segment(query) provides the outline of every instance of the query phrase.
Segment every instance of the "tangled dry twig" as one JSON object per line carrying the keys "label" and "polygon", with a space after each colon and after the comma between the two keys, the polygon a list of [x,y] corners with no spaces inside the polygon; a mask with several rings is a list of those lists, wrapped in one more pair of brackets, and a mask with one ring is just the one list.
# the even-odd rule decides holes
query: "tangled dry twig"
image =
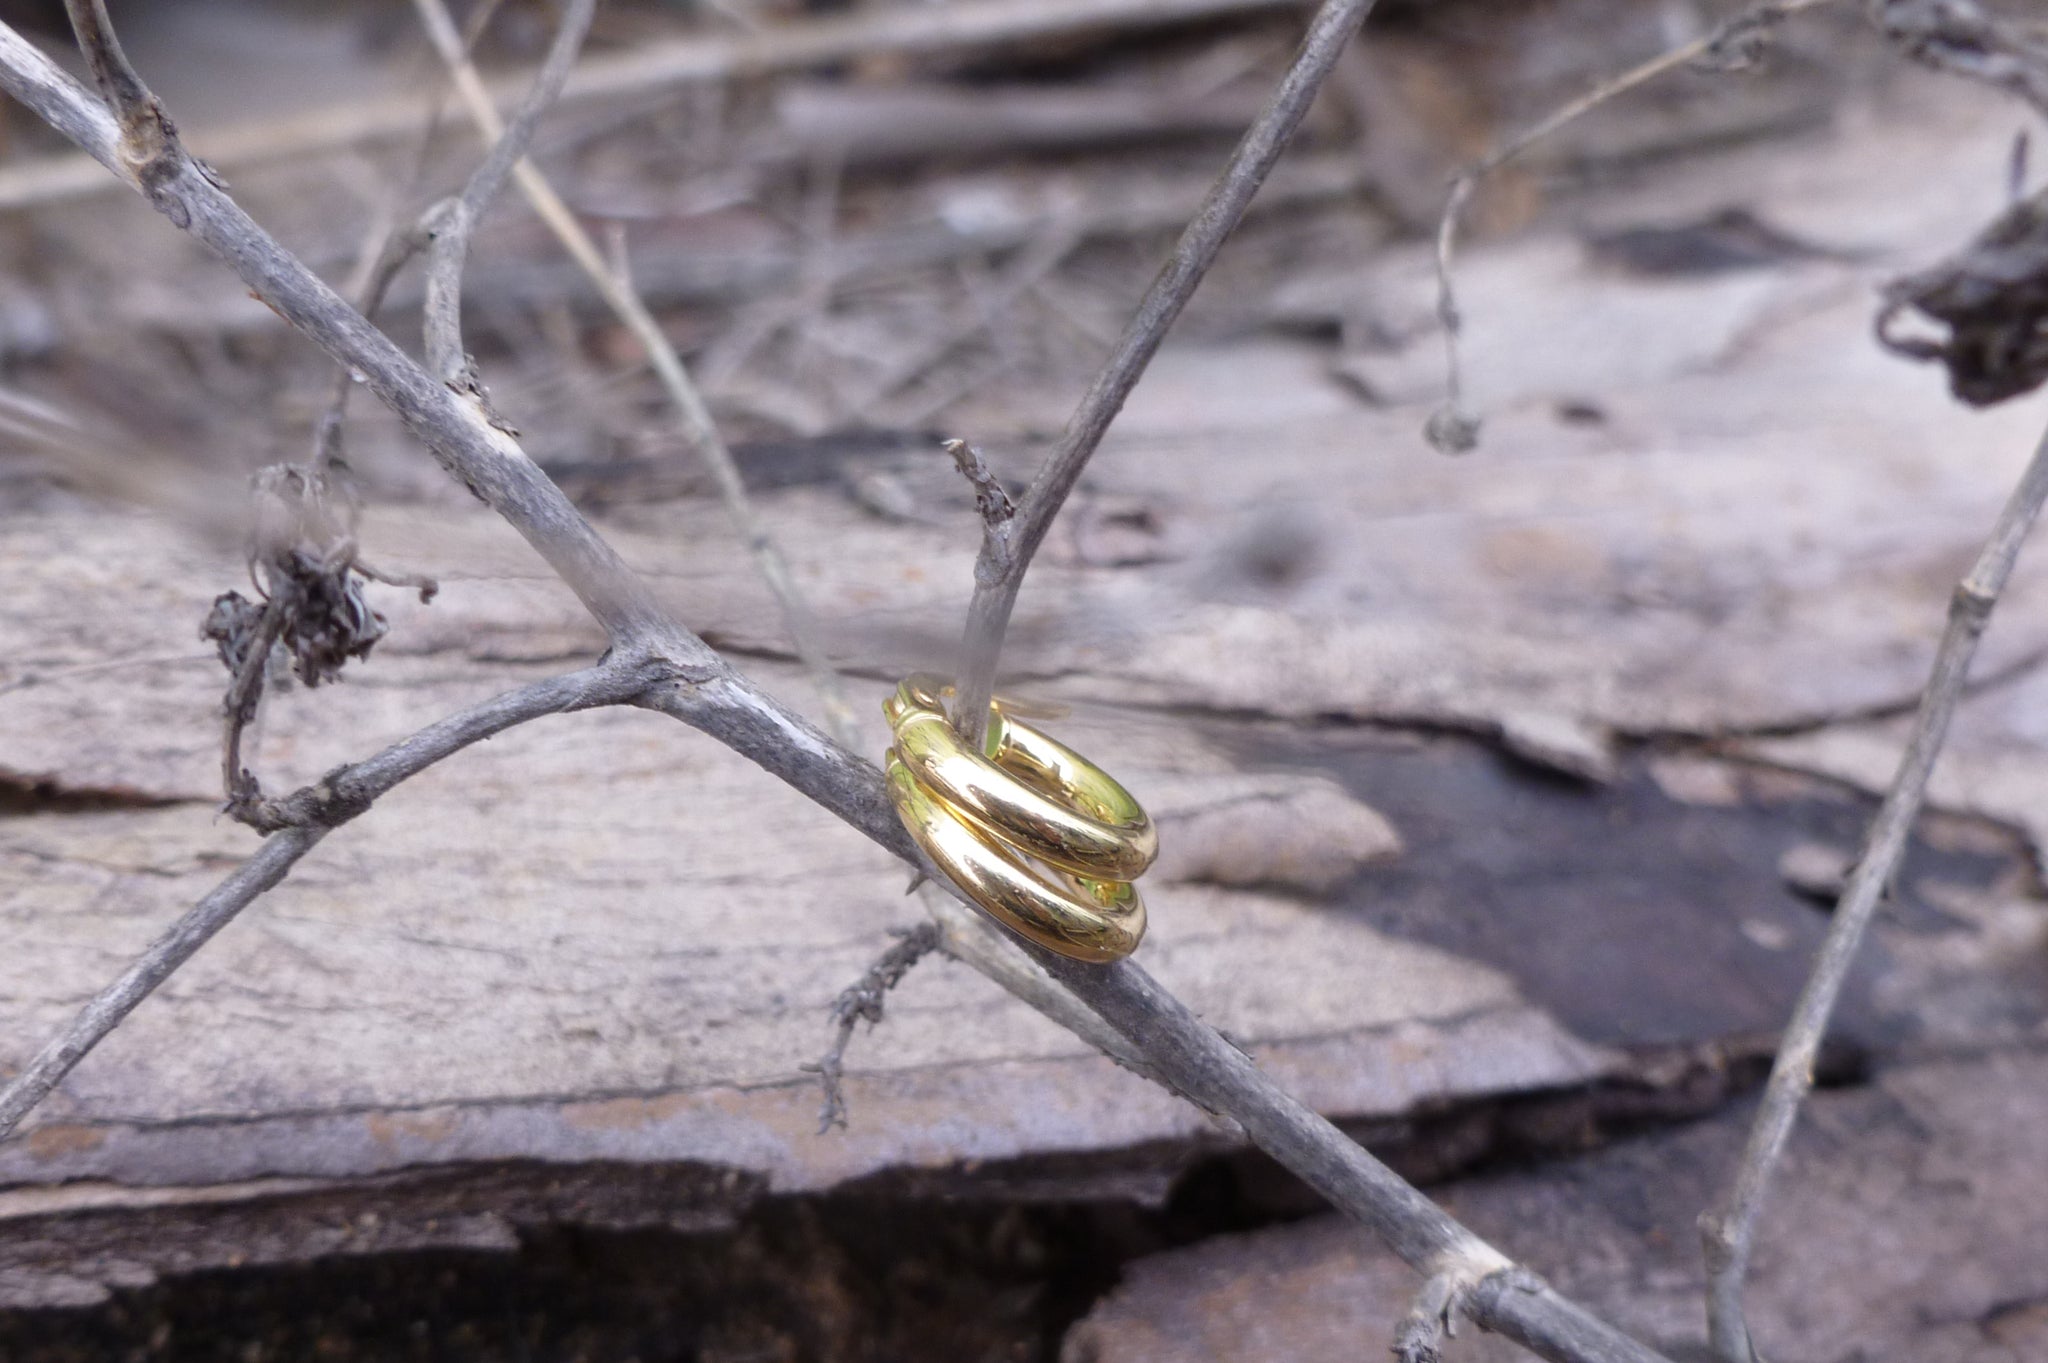
{"label": "tangled dry twig", "polygon": [[[1974,406],[1989,406],[2028,393],[2048,382],[2048,190],[2014,204],[1953,258],[1888,284],[1876,323],[1876,335],[1885,346],[1906,358],[1943,364],[1955,397]],[[1948,328],[1946,340],[1900,335],[1896,329],[1901,313],[1916,312]]]}

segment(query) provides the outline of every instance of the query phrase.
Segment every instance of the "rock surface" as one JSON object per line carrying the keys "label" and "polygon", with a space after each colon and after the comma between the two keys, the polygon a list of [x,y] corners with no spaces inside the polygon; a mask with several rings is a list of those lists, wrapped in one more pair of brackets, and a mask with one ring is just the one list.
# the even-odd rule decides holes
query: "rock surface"
{"label": "rock surface", "polygon": [[[1440,364],[1419,257],[1395,255],[1364,285],[1398,346],[1336,362],[1327,347],[1267,338],[1167,351],[1073,502],[1022,598],[1008,656],[1016,691],[1075,705],[1058,727],[1158,810],[1165,843],[1145,964],[1321,1112],[1387,1121],[1537,1092],[1658,1085],[1753,1057],[1783,1017],[1825,923],[1778,875],[1799,841],[1852,845],[1867,805],[1799,771],[1881,788],[1954,583],[2032,444],[2043,403],[1968,416],[1868,339],[1873,284],[1945,252],[1998,203],[2008,116],[1916,85],[1808,147],[1739,149],[1682,181],[1601,200],[1601,232],[1734,199],[1793,233],[1855,249],[1715,276],[1631,276],[1561,227],[1471,255],[1463,285],[1485,444],[1456,461],[1419,441]],[[815,1135],[825,1007],[913,916],[898,865],[745,762],[651,714],[601,712],[531,724],[433,769],[329,841],[94,1053],[0,1158],[0,1303],[78,1302],[164,1271],[428,1243],[503,1246],[527,1220],[714,1222],[760,1196],[924,1172],[971,1182],[981,1165],[1160,1150],[1148,1163],[1060,1166],[1065,1190],[1160,1198],[1185,1157],[1229,1137],[953,964],[921,966],[849,1059],[850,1132]],[[0,516],[0,1013],[3,1074],[253,845],[215,812],[220,669],[192,635],[212,596],[243,581],[237,553],[163,517],[53,498]],[[2037,671],[2048,570],[2024,561],[1979,668],[2012,679],[1970,702],[1936,799],[1965,817],[1931,821],[1843,1021],[1859,1053],[2031,1043],[2041,1036],[2042,906],[2015,839],[2048,837]],[[367,515],[372,557],[444,582],[431,607],[385,592],[393,634],[343,685],[279,697],[255,757],[274,790],[312,779],[461,705],[593,656],[597,634],[514,535],[448,491]],[[946,656],[967,598],[975,531],[965,489],[934,450],[880,459],[894,499],[863,498],[847,470],[754,479],[871,726],[889,678]],[[1639,1252],[1705,1204],[1729,1127],[1601,1156],[1648,1188],[1639,1214],[1507,1183],[1473,1217],[1628,1324],[1676,1340],[1697,1306],[1683,1269]],[[691,498],[613,509],[604,529],[684,618],[783,694],[812,699],[784,652],[773,605],[714,503]],[[1326,1306],[1328,1255],[1400,1300],[1406,1278],[1324,1229],[1199,1309],[1237,1353]],[[1884,1114],[1952,1072],[1908,1070],[1833,1104],[1872,1132],[1844,1158],[1950,1160]],[[1076,1357],[1153,1358],[1143,1322],[1170,1318],[1161,1269],[1076,1335]],[[1997,1065],[1990,1061],[1954,1139],[2017,1170],[2026,1135],[1999,1136]],[[2009,1263],[1955,1290],[1951,1322],[2048,1294]],[[1059,401],[1015,392],[987,400],[971,426],[1020,434],[1058,424]],[[1849,1201],[1808,1206],[1844,1247],[1911,1222]],[[1927,1246],[1972,1262],[2038,1248],[2004,1220]],[[634,1208],[591,1191],[591,1170],[619,1164]],[[1030,439],[989,442],[1006,475],[1029,472]],[[1516,1236],[1569,1215],[1580,1239]],[[1797,1286],[1824,1268],[1783,1258],[1775,1271]],[[1353,1314],[1345,1347],[1385,1332]]]}
{"label": "rock surface", "polygon": [[[1907,1357],[1927,1363],[2035,1359],[2048,1342],[2048,1191],[2039,1174],[2048,1148],[2048,1059],[2037,1053],[1901,1067],[1865,1090],[1819,1094],[1792,1145],[1762,1227],[1747,1301],[1754,1341],[1767,1356],[1838,1362]],[[1566,1293],[1674,1359],[1703,1358],[1704,1287],[1694,1220],[1722,1188],[1745,1136],[1746,1103],[1702,1125],[1633,1140],[1575,1162],[1462,1182],[1443,1197],[1455,1214]],[[1353,1225],[1327,1215],[1136,1262],[1121,1287],[1067,1336],[1062,1363],[1213,1363],[1257,1357],[1320,1363],[1371,1356],[1385,1347],[1415,1294],[1414,1275]],[[1527,1358],[1518,1346],[1465,1325],[1446,1356],[1485,1363]]]}

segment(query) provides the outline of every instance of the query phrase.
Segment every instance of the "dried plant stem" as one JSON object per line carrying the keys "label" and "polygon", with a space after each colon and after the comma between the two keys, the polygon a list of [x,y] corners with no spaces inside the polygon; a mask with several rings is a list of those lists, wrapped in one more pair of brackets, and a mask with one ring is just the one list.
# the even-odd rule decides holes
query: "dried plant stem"
{"label": "dried plant stem", "polygon": [[1849,876],[1811,976],[1801,994],[1780,1045],[1750,1137],[1725,1200],[1700,1219],[1709,1273],[1708,1318],[1712,1348],[1723,1363],[1756,1363],[1743,1309],[1743,1288],[1753,1248],[1757,1218],[1801,1105],[1812,1084],[1814,1067],[1829,1020],[1861,940],[1903,854],[1951,720],[1963,694],[1971,659],[2025,540],[2048,497],[2048,436],[2044,436],[1972,569],[1954,591],[1946,626],[1899,769],[1867,833],[1865,849]]}
{"label": "dried plant stem", "polygon": [[1472,1284],[1461,1282],[1453,1273],[1438,1273],[1428,1277],[1413,1299],[1409,1312],[1397,1325],[1392,1350],[1397,1363],[1442,1363],[1442,1341],[1450,1331],[1450,1323],[1461,1304],[1460,1299]]}
{"label": "dried plant stem", "polygon": [[[425,232],[417,225],[407,230],[389,233],[366,265],[358,295],[358,308],[366,319],[374,318],[399,271],[426,246]],[[308,466],[310,476],[324,487],[341,459],[347,408],[357,380],[348,368],[337,373],[328,404],[315,424],[312,453]]]}
{"label": "dried plant stem", "polygon": [[290,603],[290,583],[280,581],[265,606],[223,700],[223,797],[230,809],[257,795],[261,787],[242,761],[242,744],[246,728],[255,721],[262,699],[272,651],[281,635]]}
{"label": "dried plant stem", "polygon": [[114,982],[101,991],[0,1092],[0,1139],[4,1139],[100,1041],[157,987],[251,902],[283,880],[293,866],[328,833],[325,827],[292,829],[269,837],[259,850],[156,940]]}
{"label": "dried plant stem", "polygon": [[1324,0],[1286,74],[1242,140],[1124,330],[1102,370],[1076,408],[1057,445],[1036,474],[1005,544],[985,537],[961,650],[953,720],[972,745],[983,737],[1003,639],[1025,573],[1051,525],[1128,396],[1281,155],[1343,51],[1371,11],[1376,0]]}
{"label": "dried plant stem", "polygon": [[1827,0],[1765,0],[1697,37],[1604,81],[1508,138],[1454,176],[1436,234],[1437,311],[1446,349],[1446,402],[1431,418],[1426,432],[1432,444],[1445,452],[1460,453],[1476,445],[1479,422],[1463,405],[1463,376],[1459,342],[1462,316],[1455,297],[1454,264],[1457,237],[1463,213],[1477,187],[1486,176],[1591,111],[1670,72],[1691,63],[1745,35],[1760,33],[1793,13],[1831,2]]}
{"label": "dried plant stem", "polygon": [[587,670],[525,686],[437,722],[365,761],[331,772],[318,783],[274,804],[287,824],[269,836],[258,851],[147,948],[115,981],[104,989],[0,1091],[0,1138],[5,1138],[66,1074],[165,980],[249,904],[282,881],[298,861],[334,829],[363,813],[375,799],[411,776],[470,745],[531,719],[593,707],[626,703],[646,687],[655,674],[644,660],[620,657]]}
{"label": "dried plant stem", "polygon": [[[818,641],[815,619],[780,550],[753,507],[734,458],[679,354],[623,269],[612,267],[553,186],[529,159],[521,159],[511,174],[527,201],[646,352],[659,382],[675,407],[686,439],[712,474],[718,492],[762,578],[775,596],[794,651],[809,673],[823,703],[828,730],[841,746],[856,753],[866,747],[839,675]],[[922,902],[945,933],[945,948],[1031,1006],[1135,1066],[1122,1041],[1055,984],[982,915],[947,895],[926,891]],[[500,122],[494,105],[442,0],[415,0],[421,23],[448,68],[469,116],[486,138],[500,138]]]}
{"label": "dried plant stem", "polygon": [[85,56],[95,84],[122,123],[124,137],[133,137],[136,125],[153,120],[159,112],[157,101],[127,58],[116,37],[103,0],[66,0],[65,7],[80,49]]}
{"label": "dried plant stem", "polygon": [[[517,164],[525,164],[525,154],[542,114],[552,105],[572,69],[595,13],[595,0],[570,0],[542,69],[510,123],[490,132],[491,146],[460,194],[433,216],[426,281],[425,337],[429,366],[447,384],[458,387],[467,381],[470,365],[462,339],[460,316],[461,284],[470,241],[484,211]],[[448,36],[455,43],[452,60],[466,63],[460,37],[449,20]]]}
{"label": "dried plant stem", "polygon": [[859,1023],[865,1021],[872,1028],[883,1020],[887,996],[919,961],[942,945],[942,932],[937,924],[928,922],[903,933],[854,984],[841,992],[831,1007],[836,1036],[815,1070],[819,1073],[824,1095],[818,1130],[821,1135],[834,1128],[847,1126],[847,1109],[842,1088],[844,1056]]}
{"label": "dried plant stem", "polygon": [[[793,648],[819,690],[833,734],[846,746],[858,747],[858,729],[838,677],[820,643],[815,618],[797,588],[784,557],[752,506],[735,460],[681,358],[623,270],[613,269],[561,196],[531,161],[522,157],[512,168],[513,178],[527,201],[641,346],[680,419],[683,436],[711,474],[722,499],[760,573],[776,598]],[[414,0],[422,25],[451,73],[460,99],[483,136],[504,144],[496,104],[473,64],[443,0]]]}

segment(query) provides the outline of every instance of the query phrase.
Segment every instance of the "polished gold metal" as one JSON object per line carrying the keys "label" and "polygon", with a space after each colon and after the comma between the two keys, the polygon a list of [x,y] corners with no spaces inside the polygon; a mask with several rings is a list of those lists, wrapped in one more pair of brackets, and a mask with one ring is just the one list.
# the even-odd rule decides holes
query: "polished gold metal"
{"label": "polished gold metal", "polygon": [[993,703],[985,748],[978,754],[962,739],[943,713],[942,702],[951,689],[938,679],[921,673],[905,680],[884,707],[895,738],[885,769],[892,802],[908,830],[934,863],[981,907],[1022,935],[1060,954],[1096,963],[1117,960],[1134,950],[1145,930],[1145,906],[1131,882],[1150,865],[1157,852],[1157,834],[1141,806],[1119,783],[1075,752],[1018,720],[1019,707],[1000,700]]}

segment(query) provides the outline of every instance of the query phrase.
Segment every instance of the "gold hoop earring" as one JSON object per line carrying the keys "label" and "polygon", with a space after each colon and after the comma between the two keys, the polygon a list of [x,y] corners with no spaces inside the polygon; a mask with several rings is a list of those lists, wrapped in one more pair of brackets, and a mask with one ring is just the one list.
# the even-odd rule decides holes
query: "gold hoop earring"
{"label": "gold hoop earring", "polygon": [[951,688],[926,673],[907,678],[884,706],[895,739],[884,767],[892,803],[909,832],[935,864],[980,907],[1028,939],[1071,958],[1104,963],[1131,954],[1145,931],[1145,908],[1132,881],[1150,865],[1157,852],[1157,834],[1143,808],[1119,783],[1079,754],[1021,722],[1002,700],[994,701],[983,752],[972,750],[945,717],[941,701]]}

